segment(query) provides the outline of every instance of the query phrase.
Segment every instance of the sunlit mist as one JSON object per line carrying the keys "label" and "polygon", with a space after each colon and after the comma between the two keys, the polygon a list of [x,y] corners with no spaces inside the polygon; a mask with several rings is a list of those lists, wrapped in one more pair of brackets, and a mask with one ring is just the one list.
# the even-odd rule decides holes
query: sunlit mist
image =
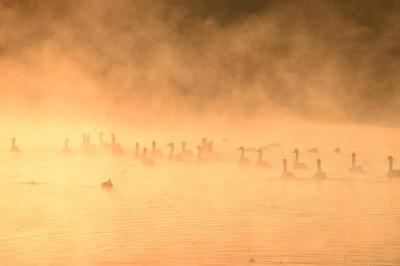
{"label": "sunlit mist", "polygon": [[343,1],[201,0],[196,1],[174,0],[130,1],[60,0],[0,0],[0,218],[0,265],[400,265],[400,1],[356,0]]}

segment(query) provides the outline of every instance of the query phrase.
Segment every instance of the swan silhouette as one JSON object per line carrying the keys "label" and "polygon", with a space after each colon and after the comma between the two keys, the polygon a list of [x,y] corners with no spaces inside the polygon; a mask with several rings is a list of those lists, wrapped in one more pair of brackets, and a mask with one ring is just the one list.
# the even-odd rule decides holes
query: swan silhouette
{"label": "swan silhouette", "polygon": [[321,159],[318,159],[317,162],[317,171],[318,172],[314,173],[314,178],[321,179],[323,179],[327,178],[327,177],[326,173],[322,171],[321,166]]}
{"label": "swan silhouette", "polygon": [[268,168],[272,166],[268,163],[269,162],[263,160],[263,149],[261,148],[257,149],[256,152],[257,152],[259,156],[258,155],[258,159],[256,163],[256,167],[263,168]]}
{"label": "swan silhouette", "polygon": [[12,145],[10,151],[13,152],[21,152],[21,151],[17,145],[16,147],[16,139],[14,136],[12,139]]}
{"label": "swan silhouette", "polygon": [[308,166],[304,163],[300,163],[299,160],[299,150],[297,148],[294,150],[295,156],[295,161],[293,167],[295,169],[308,169]]}
{"label": "swan silhouette", "polygon": [[242,145],[238,150],[241,152],[240,155],[239,161],[238,161],[240,165],[246,166],[250,164],[250,163],[249,159],[248,159],[244,157],[245,153],[245,149]]}
{"label": "swan silhouette", "polygon": [[282,178],[294,178],[294,177],[293,173],[287,170],[288,169],[287,164],[287,159],[285,159],[287,158],[283,159],[283,171],[281,175]]}
{"label": "swan silhouette", "polygon": [[394,169],[393,166],[393,161],[394,161],[392,156],[390,156],[388,157],[389,165],[389,169],[387,175],[389,177],[400,177],[400,169]]}
{"label": "swan silhouette", "polygon": [[137,160],[142,159],[142,155],[140,153],[140,145],[141,144],[137,143],[135,145],[135,160]]}
{"label": "swan silhouette", "polygon": [[113,188],[113,182],[112,184],[111,179],[108,179],[108,181],[102,183],[101,185],[103,189],[109,189]]}
{"label": "swan silhouette", "polygon": [[70,141],[67,137],[64,141],[64,148],[62,149],[62,153],[66,155],[68,154],[72,154],[73,153],[72,149],[70,149],[69,145]]}
{"label": "swan silhouette", "polygon": [[142,161],[143,165],[148,166],[153,166],[155,165],[155,161],[152,159],[147,157],[147,148],[144,148],[143,150],[142,157]]}
{"label": "swan silhouette", "polygon": [[116,138],[114,133],[112,133],[111,136],[111,142],[112,140],[111,145],[112,153],[118,155],[123,154],[124,152],[122,147],[121,144],[116,142]]}
{"label": "swan silhouette", "polygon": [[154,157],[159,157],[163,156],[163,154],[161,150],[157,150],[156,145],[156,141],[154,140],[152,141],[152,145],[151,156]]}
{"label": "swan silhouette", "polygon": [[198,153],[197,156],[197,162],[202,163],[204,163],[208,161],[207,159],[203,157],[202,152],[202,148],[201,146],[197,146]]}
{"label": "swan silhouette", "polygon": [[190,150],[186,149],[186,143],[187,142],[183,141],[181,147],[181,155],[182,157],[186,157],[189,158],[193,156],[193,152]]}
{"label": "swan silhouette", "polygon": [[350,168],[350,172],[353,173],[364,173],[364,171],[362,167],[363,166],[360,166],[356,165],[356,153],[352,153],[352,164]]}
{"label": "swan silhouette", "polygon": [[169,148],[170,146],[170,150],[168,158],[170,161],[174,161],[179,162],[183,160],[181,156],[179,155],[174,155],[174,151],[175,147],[174,142],[173,144],[172,142],[167,145]]}

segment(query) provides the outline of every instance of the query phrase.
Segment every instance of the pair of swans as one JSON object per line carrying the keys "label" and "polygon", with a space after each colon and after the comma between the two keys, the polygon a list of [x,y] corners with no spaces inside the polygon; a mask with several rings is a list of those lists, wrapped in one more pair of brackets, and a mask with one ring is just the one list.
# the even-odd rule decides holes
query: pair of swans
{"label": "pair of swans", "polygon": [[[260,168],[268,168],[272,166],[267,162],[268,161],[263,160],[263,149],[261,148],[257,148],[259,149],[253,150],[258,153],[258,158],[255,165]],[[250,165],[250,163],[249,159],[245,158],[245,152],[246,150],[242,145],[238,150],[241,152],[239,160],[239,164],[244,166],[249,165]]]}
{"label": "pair of swans", "polygon": [[[317,162],[317,172],[314,173],[313,177],[317,179],[326,179],[327,177],[326,173],[322,171],[321,163],[321,159],[318,159]],[[286,178],[293,178],[295,177],[293,173],[289,171],[288,172],[287,162],[287,158],[283,159],[283,171],[281,175],[281,177]]]}

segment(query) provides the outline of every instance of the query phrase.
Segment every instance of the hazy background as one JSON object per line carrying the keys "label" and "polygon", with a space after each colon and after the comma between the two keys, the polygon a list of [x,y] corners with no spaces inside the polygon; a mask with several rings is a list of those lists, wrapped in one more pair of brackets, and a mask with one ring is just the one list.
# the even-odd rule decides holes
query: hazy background
{"label": "hazy background", "polygon": [[174,0],[131,1],[121,0],[88,1],[44,0],[0,0],[0,107],[2,123],[17,124],[24,119],[35,124],[45,121],[99,121],[122,121],[119,123],[152,125],[180,121],[239,121],[248,120],[271,121],[283,117],[333,123],[367,123],[371,125],[398,125],[400,110],[400,2],[375,0],[357,1],[320,1],[200,0],[196,1]]}

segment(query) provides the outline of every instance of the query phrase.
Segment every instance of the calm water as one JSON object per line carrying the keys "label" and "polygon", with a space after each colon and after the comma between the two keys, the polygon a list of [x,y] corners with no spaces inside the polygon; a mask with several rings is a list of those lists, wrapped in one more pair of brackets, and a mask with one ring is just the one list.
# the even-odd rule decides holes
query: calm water
{"label": "calm water", "polygon": [[[326,152],[323,166],[330,179],[321,181],[310,179],[314,170],[296,171],[297,180],[283,180],[279,178],[281,154],[274,158],[264,155],[275,166],[272,170],[243,169],[235,164],[236,154],[228,154],[228,162],[199,165],[193,162],[173,163],[162,161],[154,168],[147,168],[127,156],[115,157],[104,154],[89,156],[76,155],[65,157],[50,151],[43,153],[27,151],[21,154],[0,153],[0,265],[400,265],[400,179],[389,179],[384,176],[387,167],[385,158],[365,157],[362,162],[368,173],[363,175],[353,175],[348,172],[349,154],[336,155]],[[100,183],[111,177],[115,185],[114,189],[108,192],[101,189]],[[315,155],[304,155],[302,160],[314,166]],[[41,182],[38,185],[23,184],[32,181]]]}

